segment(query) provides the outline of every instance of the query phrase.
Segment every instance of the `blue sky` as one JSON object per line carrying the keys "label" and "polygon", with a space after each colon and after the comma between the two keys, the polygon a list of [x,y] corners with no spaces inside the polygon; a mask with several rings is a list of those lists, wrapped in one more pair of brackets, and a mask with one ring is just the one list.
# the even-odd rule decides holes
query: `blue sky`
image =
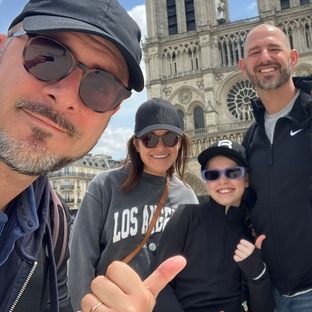
{"label": "blue sky", "polygon": [[[133,94],[130,98],[123,102],[121,108],[116,115],[112,117],[112,120],[92,152],[93,154],[102,153],[107,154],[118,160],[124,158],[126,154],[126,142],[133,133],[134,117],[138,106],[142,103],[147,100],[146,91],[144,90],[139,93],[133,92]],[[257,0],[228,0],[230,15],[230,19],[233,21],[257,16]],[[27,2],[27,0],[0,0],[0,32],[5,33],[11,21],[22,9]],[[142,39],[146,36],[145,0],[119,0],[120,3],[136,21],[139,25],[142,31]],[[144,64],[141,64],[143,72],[145,73]],[[84,0],[88,2],[93,0]]]}
{"label": "blue sky", "polygon": [[[244,19],[244,18],[253,17],[257,15],[257,0],[228,0],[229,5],[230,9],[230,14],[231,20]],[[0,32],[5,32],[10,22],[18,13],[26,3],[26,0],[0,0]],[[120,4],[128,11],[139,5],[144,5],[146,1],[142,0],[119,0]]]}

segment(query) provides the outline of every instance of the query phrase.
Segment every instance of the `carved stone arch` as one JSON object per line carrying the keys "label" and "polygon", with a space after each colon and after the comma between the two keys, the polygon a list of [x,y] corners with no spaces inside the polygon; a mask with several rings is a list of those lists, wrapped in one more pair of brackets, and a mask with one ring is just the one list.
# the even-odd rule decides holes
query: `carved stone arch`
{"label": "carved stone arch", "polygon": [[189,108],[191,107],[196,103],[202,107],[203,111],[205,111],[204,102],[204,96],[199,90],[189,86],[182,86],[170,94],[168,101],[172,103],[177,107],[183,108],[182,112],[184,113],[183,122],[185,129],[191,129],[194,122],[193,117],[193,109]]}
{"label": "carved stone arch", "polygon": [[237,35],[237,33],[236,32],[232,32],[227,35],[228,37],[229,42],[234,43],[236,39]]}
{"label": "carved stone arch", "polygon": [[307,16],[303,17],[299,20],[301,26],[305,26],[307,25],[311,26],[311,16],[307,17]]}
{"label": "carved stone arch", "polygon": [[[203,102],[196,100],[192,102],[185,108],[187,112],[186,114],[188,122],[188,129],[192,129],[205,128],[206,124],[205,115],[205,107]],[[199,108],[200,110],[201,108],[201,113],[200,111],[195,113],[195,110]]]}
{"label": "carved stone arch", "polygon": [[173,103],[176,108],[178,111],[182,111],[185,116],[187,113],[186,109],[183,105],[179,104],[177,104]]}
{"label": "carved stone arch", "polygon": [[186,112],[186,110],[184,106],[179,103],[177,104],[173,103],[177,110],[180,110],[184,112],[185,114]]}
{"label": "carved stone arch", "polygon": [[182,46],[181,49],[181,50],[183,54],[187,54],[190,48],[188,45],[189,44],[186,44]]}
{"label": "carved stone arch", "polygon": [[191,48],[192,53],[197,53],[199,49],[199,42],[195,41],[196,42],[191,42],[189,46],[190,50]]}
{"label": "carved stone arch", "polygon": [[182,55],[183,53],[183,48],[181,46],[177,46],[175,52],[176,52],[176,56],[178,57]]}
{"label": "carved stone arch", "polygon": [[177,54],[178,53],[180,49],[179,45],[175,45],[174,47],[173,45],[173,52],[174,50]]}
{"label": "carved stone arch", "polygon": [[169,53],[168,49],[164,49],[163,51],[162,49],[161,56],[162,58],[166,58],[170,57],[170,53]]}
{"label": "carved stone arch", "polygon": [[243,78],[242,74],[239,72],[233,72],[224,79],[221,80],[220,85],[215,94],[216,98],[216,102],[219,104],[223,103],[225,99],[227,94],[229,91],[231,86]]}
{"label": "carved stone arch", "polygon": [[188,107],[188,112],[193,112],[196,107],[199,107],[203,109],[203,112],[205,112],[205,108],[204,103],[203,103],[199,101],[193,101]]}
{"label": "carved stone arch", "polygon": [[[195,101],[202,103],[206,102],[205,101],[204,94],[197,89],[193,87],[189,86],[185,87],[184,85],[173,92],[170,96],[168,100],[172,103],[180,103],[181,105],[185,105],[188,114],[192,111],[189,108],[191,104]],[[188,92],[191,92],[191,99],[183,102],[183,96],[180,94],[185,93],[186,97]],[[205,107],[202,108],[205,110]]]}
{"label": "carved stone arch", "polygon": [[168,55],[171,59],[173,56],[174,54],[175,56],[175,51],[172,47],[168,47]]}
{"label": "carved stone arch", "polygon": [[186,117],[187,113],[186,110],[184,106],[180,104],[174,104],[178,112],[178,113],[180,124],[182,128],[182,130],[186,130],[187,128],[187,122]]}
{"label": "carved stone arch", "polygon": [[296,30],[300,28],[300,20],[302,19],[295,19],[292,24],[292,30]]}

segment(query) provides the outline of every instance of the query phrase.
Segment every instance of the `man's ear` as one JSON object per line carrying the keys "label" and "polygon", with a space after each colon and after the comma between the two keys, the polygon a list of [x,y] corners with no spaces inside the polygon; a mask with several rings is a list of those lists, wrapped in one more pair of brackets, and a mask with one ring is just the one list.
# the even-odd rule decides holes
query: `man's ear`
{"label": "man's ear", "polygon": [[245,62],[243,58],[240,58],[239,63],[239,67],[244,77],[245,76],[246,78],[247,74],[246,69]]}
{"label": "man's ear", "polygon": [[298,52],[297,50],[293,49],[292,51],[291,49],[290,56],[292,69],[294,69],[296,66],[298,62],[299,57]]}

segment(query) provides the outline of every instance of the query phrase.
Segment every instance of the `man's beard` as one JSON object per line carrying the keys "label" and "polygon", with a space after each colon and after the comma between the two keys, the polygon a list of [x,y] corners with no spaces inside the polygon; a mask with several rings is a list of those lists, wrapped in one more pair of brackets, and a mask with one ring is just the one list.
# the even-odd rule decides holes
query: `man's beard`
{"label": "man's beard", "polygon": [[[9,136],[0,129],[0,160],[14,171],[23,174],[31,176],[38,176],[46,174],[50,172],[58,170],[78,159],[84,156],[86,152],[72,157],[64,156],[60,156],[47,149],[46,144],[46,140],[50,138],[53,134],[43,129],[35,126],[31,128],[31,134],[25,138],[14,138]],[[81,133],[75,129],[71,123],[59,114],[53,111],[51,107],[36,103],[24,101],[20,101],[15,105],[19,108],[24,108],[37,114],[46,117],[54,122],[68,133],[68,135],[77,140],[79,140]]]}
{"label": "man's beard", "polygon": [[[264,90],[269,90],[276,89],[280,87],[286,83],[290,78],[292,73],[290,64],[290,60],[285,68],[280,67],[278,68],[279,74],[277,77],[266,77],[262,79],[258,78],[256,74],[253,74],[246,68],[248,78],[250,81],[254,86],[256,88]],[[260,67],[258,66],[257,66],[254,71],[256,71],[257,67]],[[265,65],[269,65],[271,64],[267,64]]]}
{"label": "man's beard", "polygon": [[56,171],[82,157],[86,153],[72,157],[61,157],[47,150],[44,144],[45,139],[51,136],[50,134],[38,128],[33,128],[31,137],[27,140],[21,139],[13,139],[2,132],[0,132],[0,160],[14,171],[23,174],[31,176],[38,176],[46,174],[53,171]]}

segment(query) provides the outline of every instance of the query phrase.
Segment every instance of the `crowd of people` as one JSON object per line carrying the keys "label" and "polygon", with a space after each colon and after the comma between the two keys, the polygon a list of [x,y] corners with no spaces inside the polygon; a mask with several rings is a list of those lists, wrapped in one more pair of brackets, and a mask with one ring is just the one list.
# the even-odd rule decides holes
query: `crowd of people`
{"label": "crowd of people", "polygon": [[199,204],[195,193],[184,179],[189,158],[190,138],[182,129],[176,109],[169,101],[155,98],[142,103],[136,112],[134,133],[127,143],[128,154],[122,167],[99,174],[90,184],[70,233],[70,221],[67,209],[61,197],[51,188],[47,174],[63,167],[80,158],[92,149],[123,101],[131,96],[132,89],[140,93],[145,84],[140,64],[142,55],[140,43],[140,28],[116,0],[83,1],[79,0],[30,0],[9,27],[8,34],[0,34],[0,184],[0,311],[28,312],[83,312],[126,311],[255,312],[310,312],[312,307],[312,231],[310,226],[312,195],[312,120],[311,77],[291,77],[298,60],[298,52],[290,47],[289,41],[281,29],[269,24],[261,24],[249,31],[244,46],[244,54],[239,63],[240,69],[257,91],[258,99],[251,101],[256,122],[248,129],[242,145],[230,140],[218,141],[200,153],[198,159],[209,196],[208,202]]}

